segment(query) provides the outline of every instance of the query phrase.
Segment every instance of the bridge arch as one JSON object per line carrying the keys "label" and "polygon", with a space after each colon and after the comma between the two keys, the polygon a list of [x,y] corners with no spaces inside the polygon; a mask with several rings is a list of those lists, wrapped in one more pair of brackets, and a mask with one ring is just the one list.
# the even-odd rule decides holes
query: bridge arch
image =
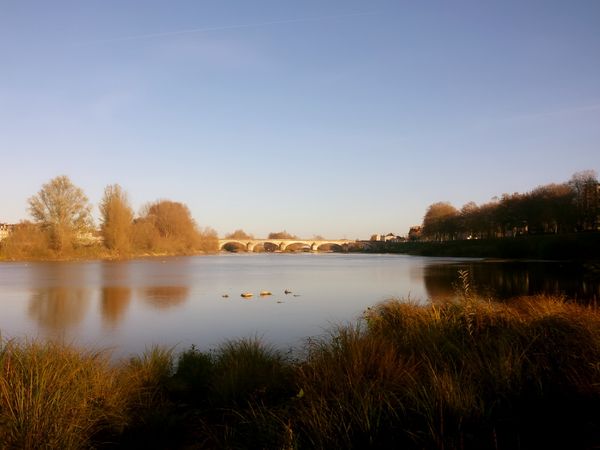
{"label": "bridge arch", "polygon": [[227,240],[223,240],[219,245],[219,250],[236,251],[233,249],[238,249],[244,251],[253,251],[254,245],[252,242],[248,242],[232,239]]}
{"label": "bridge arch", "polygon": [[347,246],[348,245],[339,243],[333,242],[322,242],[316,245],[316,251],[324,251],[323,247],[327,247],[329,251],[336,251],[334,250],[342,251],[347,250]]}
{"label": "bridge arch", "polygon": [[296,247],[302,249],[306,248],[311,249],[312,249],[311,244],[306,241],[288,241],[290,242],[281,243],[280,248],[281,251],[286,251],[291,250],[292,247]]}

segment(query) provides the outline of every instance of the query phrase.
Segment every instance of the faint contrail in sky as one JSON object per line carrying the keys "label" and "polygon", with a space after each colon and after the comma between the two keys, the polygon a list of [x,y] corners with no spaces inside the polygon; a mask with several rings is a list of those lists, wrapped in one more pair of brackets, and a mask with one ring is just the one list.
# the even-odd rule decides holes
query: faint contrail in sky
{"label": "faint contrail in sky", "polygon": [[213,31],[231,30],[249,28],[253,28],[274,25],[309,22],[350,17],[363,16],[377,14],[376,11],[361,12],[300,18],[275,20],[269,21],[230,25],[207,27],[152,33],[126,36],[88,41],[77,45],[84,45],[108,43],[120,42],[156,38]]}

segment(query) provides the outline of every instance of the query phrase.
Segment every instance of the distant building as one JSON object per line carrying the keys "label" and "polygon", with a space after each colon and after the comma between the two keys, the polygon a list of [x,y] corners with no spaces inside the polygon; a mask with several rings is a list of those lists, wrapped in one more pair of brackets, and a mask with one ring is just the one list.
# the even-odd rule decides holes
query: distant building
{"label": "distant building", "polygon": [[371,235],[370,240],[370,241],[385,242],[402,242],[406,240],[404,237],[396,235],[397,234],[391,233],[387,233],[389,234],[375,234]]}
{"label": "distant building", "polygon": [[84,245],[90,245],[102,243],[103,239],[97,232],[87,231],[78,232],[76,238],[79,244]]}
{"label": "distant building", "polygon": [[389,233],[384,236],[382,236],[382,240],[386,242],[401,242],[405,239],[400,236],[396,235],[392,233]]}
{"label": "distant building", "polygon": [[[103,240],[97,231],[82,231],[77,234],[76,238],[79,243],[83,245],[90,245],[99,243]],[[0,223],[0,242],[8,237],[18,224],[14,224]]]}
{"label": "distant building", "polygon": [[14,224],[0,223],[0,241],[8,237],[15,225]]}

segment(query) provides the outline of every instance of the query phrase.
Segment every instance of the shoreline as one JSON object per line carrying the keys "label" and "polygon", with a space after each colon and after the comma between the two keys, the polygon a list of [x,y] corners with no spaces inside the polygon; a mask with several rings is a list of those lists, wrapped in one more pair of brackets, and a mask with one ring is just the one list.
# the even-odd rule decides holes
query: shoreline
{"label": "shoreline", "polygon": [[[371,241],[371,249],[353,250],[345,252],[330,252],[334,253],[385,254],[402,254],[414,256],[469,258],[480,258],[488,260],[527,261],[557,261],[590,262],[600,261],[600,232],[590,232],[588,233],[574,233],[563,235],[532,235],[507,238],[472,240],[460,240],[437,242],[431,241],[389,242]],[[40,257],[6,258],[0,256],[0,262],[66,262],[89,261],[121,261],[141,259],[190,256],[210,256],[222,254],[253,254],[253,252],[208,251],[204,250],[187,252],[135,253],[124,255],[112,254],[103,247],[81,247],[74,250],[73,255],[52,257]],[[290,254],[307,252],[301,252],[281,252]]]}
{"label": "shoreline", "polygon": [[432,241],[419,241],[395,243],[377,243],[371,253],[392,253],[420,256],[445,257],[471,257],[489,259],[512,260],[521,261],[528,260],[553,261],[594,262],[600,260],[600,232],[590,232],[588,233],[574,233],[562,235],[533,235],[504,238],[473,240],[460,240],[436,242]]}
{"label": "shoreline", "polygon": [[41,258],[17,258],[9,259],[0,257],[0,263],[27,262],[77,262],[100,261],[123,261],[149,259],[164,258],[190,256],[210,256],[218,254],[220,252],[209,252],[199,251],[201,252],[187,253],[142,253],[129,256],[107,255],[86,256],[86,255],[71,257]]}

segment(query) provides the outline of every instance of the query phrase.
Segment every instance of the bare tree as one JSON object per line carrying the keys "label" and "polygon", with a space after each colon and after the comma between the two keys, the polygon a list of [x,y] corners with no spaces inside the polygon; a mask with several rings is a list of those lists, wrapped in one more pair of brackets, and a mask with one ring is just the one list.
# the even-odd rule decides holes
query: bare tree
{"label": "bare tree", "polygon": [[528,224],[529,232],[544,233],[552,233],[556,234],[560,231],[570,231],[574,228],[576,219],[576,210],[574,202],[574,191],[566,184],[547,184],[549,185],[539,186],[532,191],[524,195],[526,202],[526,207],[523,214],[526,218]]}
{"label": "bare tree", "polygon": [[104,195],[99,207],[101,215],[101,232],[104,240],[104,244],[107,248],[121,253],[125,253],[129,251],[131,246],[131,238],[133,219],[133,212],[128,200],[127,195],[118,184],[113,184],[105,188]]}
{"label": "bare tree", "polygon": [[245,232],[245,231],[241,229],[237,229],[232,233],[227,234],[225,237],[228,239],[254,239],[254,236]]}
{"label": "bare tree", "polygon": [[560,234],[574,231],[595,230],[600,227],[600,186],[593,170],[575,173],[568,183],[540,185],[528,193],[503,194],[500,199],[496,198],[490,202],[480,205],[470,202],[463,206],[459,214],[450,203],[440,202],[431,205],[428,209],[423,222],[423,232],[429,239],[442,240],[470,237],[484,238],[512,237],[524,234]]}
{"label": "bare tree", "polygon": [[28,200],[30,213],[37,223],[47,230],[50,236],[52,249],[62,252],[72,246],[77,235],[90,228],[92,224],[90,212],[91,208],[83,191],[72,183],[68,177],[63,175],[55,178],[44,184],[38,194]]}
{"label": "bare tree", "polygon": [[458,210],[448,202],[438,202],[429,206],[423,220],[423,234],[426,236],[435,240],[446,240],[453,239],[458,227]]}
{"label": "bare tree", "polygon": [[134,219],[132,230],[132,244],[135,250],[136,251],[151,252],[159,249],[161,237],[152,220],[150,220],[144,217]]}
{"label": "bare tree", "polygon": [[218,236],[217,231],[209,227],[203,229],[199,229],[199,236],[200,236],[198,249],[204,252],[211,253],[217,252],[219,248],[218,243]]}
{"label": "bare tree", "polygon": [[[145,225],[145,232],[156,240],[150,246],[155,250],[173,252],[187,252],[192,251],[198,248],[200,243],[201,237],[194,220],[187,206],[182,203],[165,200],[160,200],[149,204],[144,207],[142,218],[138,222]],[[156,231],[154,235],[148,228],[150,223]]]}
{"label": "bare tree", "polygon": [[569,182],[569,184],[574,191],[578,226],[579,230],[593,230],[598,229],[600,218],[600,189],[598,185],[597,173],[593,170],[586,170],[574,174]]}
{"label": "bare tree", "polygon": [[268,238],[269,239],[298,239],[298,237],[289,233],[285,230],[284,230],[280,232],[273,232],[269,233]]}

